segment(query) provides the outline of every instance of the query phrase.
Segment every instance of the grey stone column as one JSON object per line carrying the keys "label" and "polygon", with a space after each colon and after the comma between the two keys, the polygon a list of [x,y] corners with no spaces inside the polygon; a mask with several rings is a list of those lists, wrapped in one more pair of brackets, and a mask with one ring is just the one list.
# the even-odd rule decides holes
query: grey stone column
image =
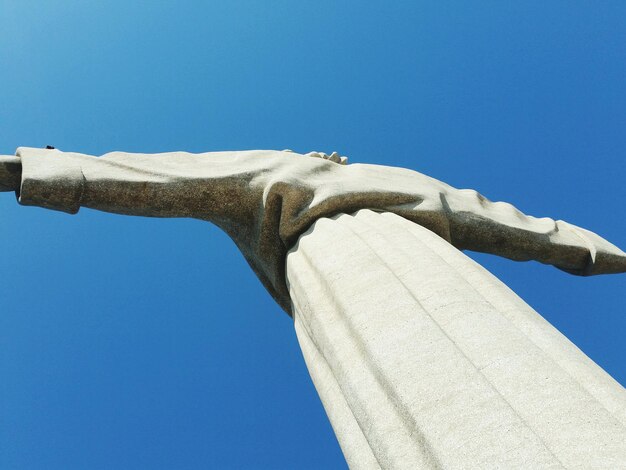
{"label": "grey stone column", "polygon": [[287,278],[294,307],[295,328],[308,367],[350,468],[542,469],[547,468],[626,469],[626,390],[495,277],[431,231],[393,214],[362,210],[354,214],[320,219],[301,237],[286,259]]}

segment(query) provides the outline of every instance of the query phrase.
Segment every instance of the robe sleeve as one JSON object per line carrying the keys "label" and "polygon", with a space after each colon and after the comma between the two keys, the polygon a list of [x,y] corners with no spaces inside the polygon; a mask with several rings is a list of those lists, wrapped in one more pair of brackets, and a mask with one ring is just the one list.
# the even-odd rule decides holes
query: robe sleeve
{"label": "robe sleeve", "polygon": [[26,148],[19,148],[16,154],[22,161],[22,178],[19,194],[19,202],[24,205],[34,205],[74,214],[83,207],[122,214],[158,217],[193,217],[219,221],[223,217],[245,218],[254,205],[259,203],[265,182],[262,177],[276,162],[276,152],[215,152],[200,154],[181,152],[146,154],[115,152],[98,157],[76,153]]}
{"label": "robe sleeve", "polygon": [[626,253],[595,233],[563,221],[549,218],[538,218],[526,215],[510,204],[502,202],[492,202],[475,191],[452,189],[442,196],[442,205],[449,218],[451,242],[458,248],[493,254],[520,261],[533,260],[548,264],[575,275],[590,275],[626,272]]}

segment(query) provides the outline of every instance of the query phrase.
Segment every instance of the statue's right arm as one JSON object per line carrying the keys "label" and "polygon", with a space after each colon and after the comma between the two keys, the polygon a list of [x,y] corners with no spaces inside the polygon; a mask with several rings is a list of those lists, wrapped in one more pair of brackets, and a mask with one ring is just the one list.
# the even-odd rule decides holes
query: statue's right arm
{"label": "statue's right arm", "polygon": [[473,190],[459,190],[451,188],[442,199],[450,225],[451,242],[459,248],[494,254],[516,260],[534,260],[555,266],[569,273],[583,276],[626,272],[626,253],[600,236],[590,231],[561,220],[554,220],[550,218],[537,218],[524,214],[512,205],[504,202],[492,202]]}

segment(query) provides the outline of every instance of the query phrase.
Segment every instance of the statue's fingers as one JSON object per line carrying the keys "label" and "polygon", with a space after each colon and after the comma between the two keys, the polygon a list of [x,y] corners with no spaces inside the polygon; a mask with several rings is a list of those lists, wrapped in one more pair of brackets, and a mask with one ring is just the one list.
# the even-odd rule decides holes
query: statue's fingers
{"label": "statue's fingers", "polygon": [[327,157],[327,159],[335,163],[341,163],[341,158],[337,152],[332,152],[330,156]]}
{"label": "statue's fingers", "polygon": [[323,152],[312,151],[304,155],[306,156],[328,160],[338,164],[347,165],[347,157],[341,156],[336,152],[333,152],[329,155]]}

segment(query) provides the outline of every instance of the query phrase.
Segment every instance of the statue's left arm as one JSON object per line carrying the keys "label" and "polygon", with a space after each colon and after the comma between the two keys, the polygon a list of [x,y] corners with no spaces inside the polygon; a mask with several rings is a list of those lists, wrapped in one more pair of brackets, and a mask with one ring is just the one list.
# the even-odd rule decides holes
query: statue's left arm
{"label": "statue's left arm", "polygon": [[245,196],[263,186],[253,182],[271,167],[272,158],[265,158],[264,152],[216,152],[201,154],[192,154],[184,152],[149,154],[114,152],[98,157],[78,153],[28,148],[19,148],[15,154],[21,162],[21,184],[19,190],[19,202],[24,205],[33,205],[73,213],[84,207],[123,214],[158,217],[196,217],[210,220],[228,215],[237,218],[237,212],[249,208]]}

